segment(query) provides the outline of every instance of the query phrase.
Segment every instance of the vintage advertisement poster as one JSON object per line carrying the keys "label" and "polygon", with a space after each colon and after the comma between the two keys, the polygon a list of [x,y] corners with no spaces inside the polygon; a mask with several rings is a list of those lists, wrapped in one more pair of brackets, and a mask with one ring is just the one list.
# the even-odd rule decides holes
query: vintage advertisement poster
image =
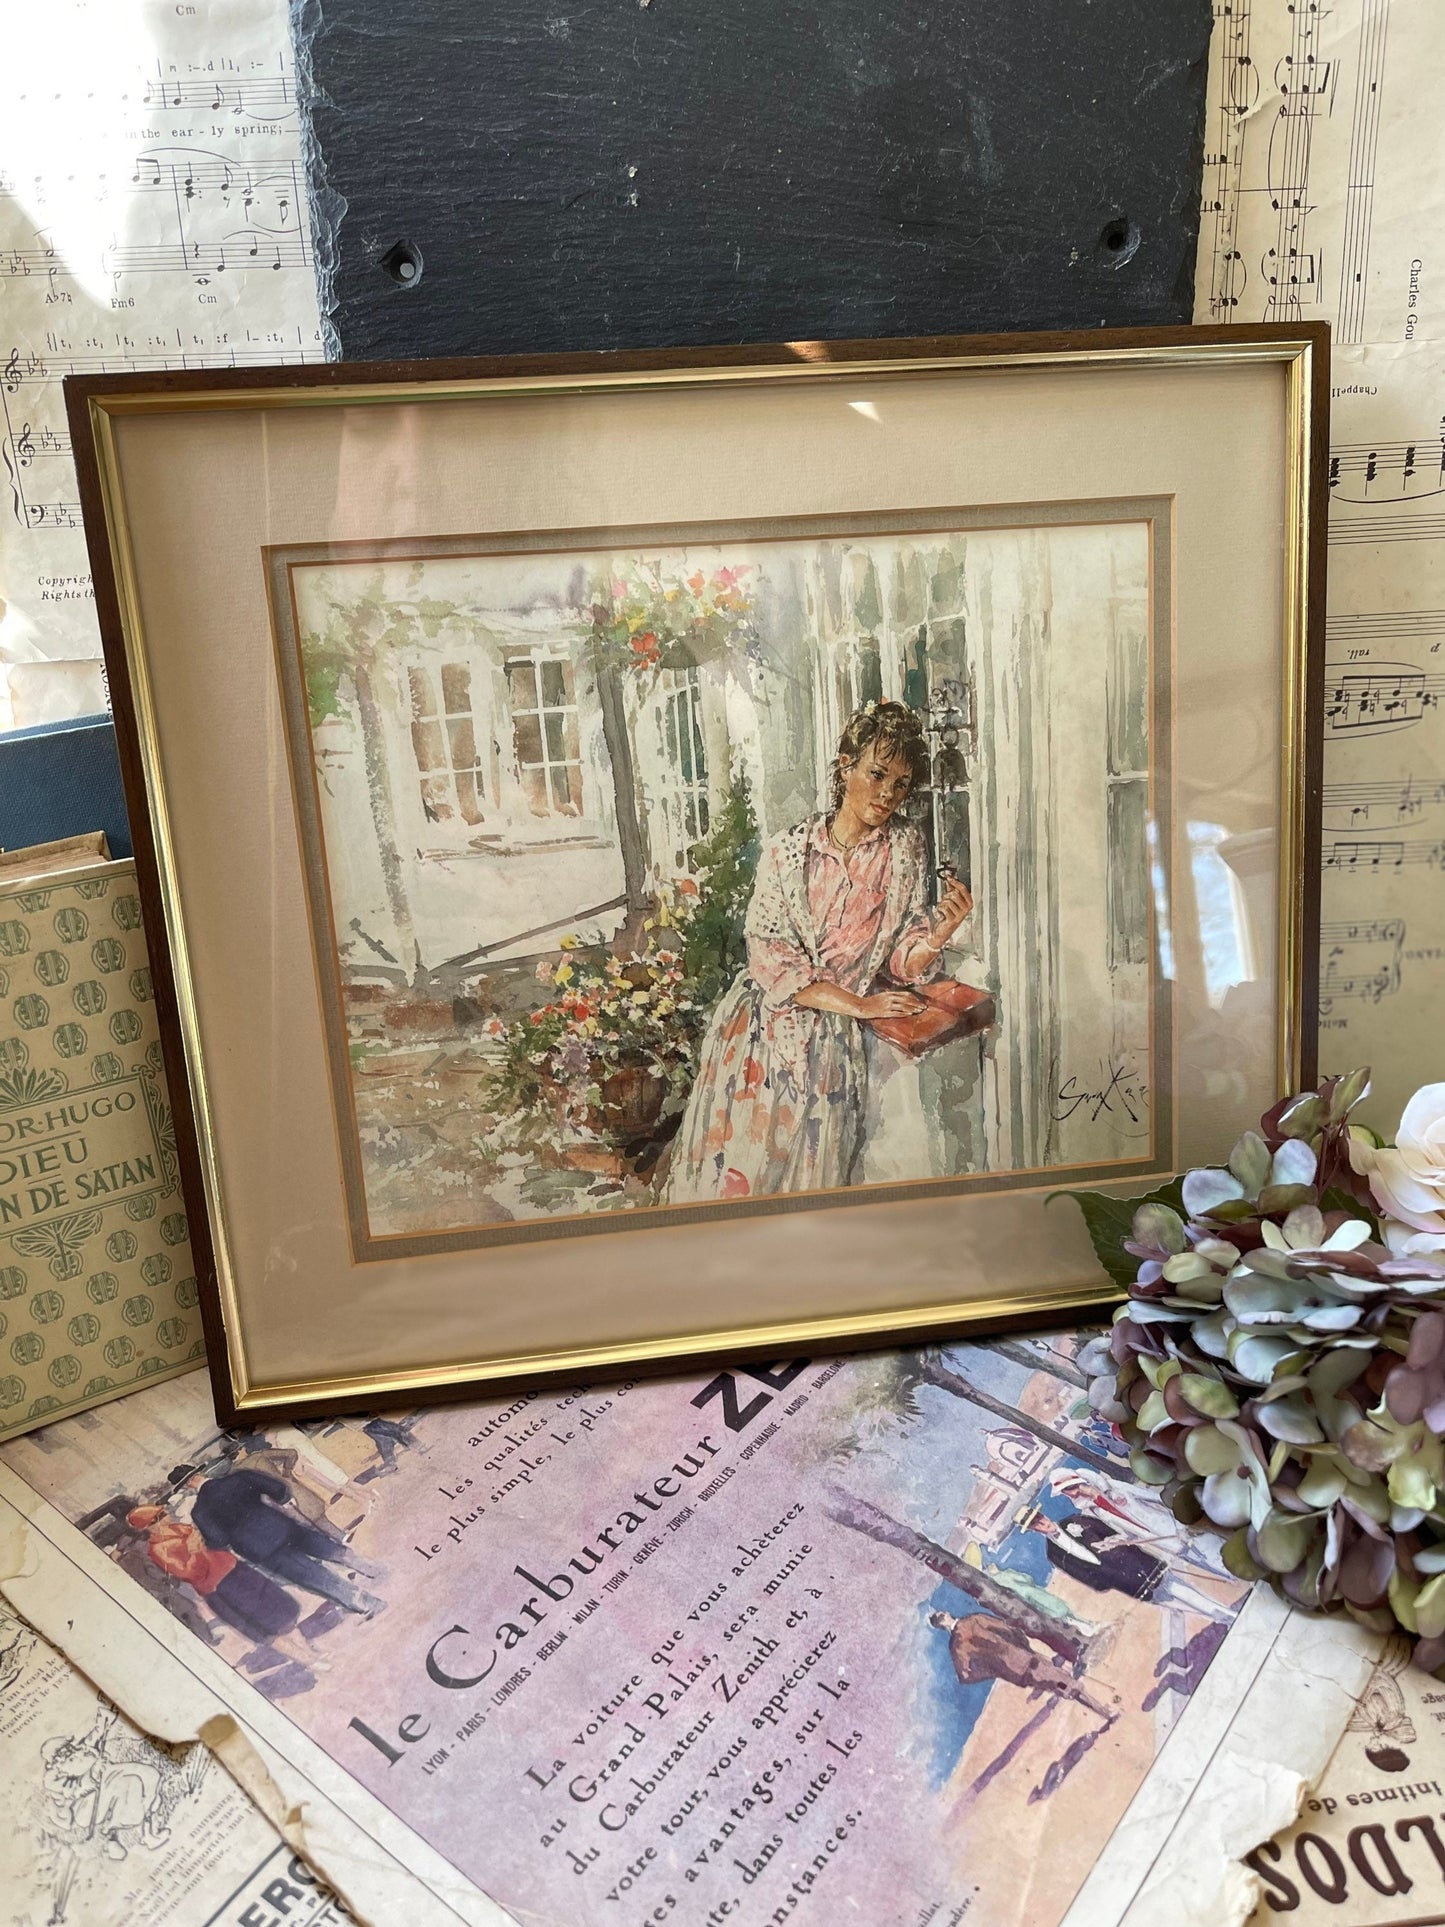
{"label": "vintage advertisement poster", "polygon": [[[1211,1541],[1184,1537],[1086,1411],[1071,1338],[834,1361],[797,1359],[685,1381],[522,1395],[500,1404],[218,1434],[198,1375],[9,1445],[0,1481],[39,1542],[120,1599],[259,1740],[400,1853],[413,1841],[439,1898],[488,1894],[527,1926],[650,1921],[768,1923],[819,1918],[845,1902],[873,1922],[1121,1920],[1152,1879],[1181,1812],[1246,1737],[1256,1750],[1245,1849],[1287,1818],[1320,1733],[1332,1744],[1367,1668],[1351,1645],[1312,1663],[1312,1717],[1294,1732],[1259,1694],[1298,1620],[1221,1572]],[[1191,1850],[1191,1886],[1218,1901],[1228,1854],[1219,1852],[1204,1887]],[[1286,1667],[1297,1709],[1301,1662]]]}

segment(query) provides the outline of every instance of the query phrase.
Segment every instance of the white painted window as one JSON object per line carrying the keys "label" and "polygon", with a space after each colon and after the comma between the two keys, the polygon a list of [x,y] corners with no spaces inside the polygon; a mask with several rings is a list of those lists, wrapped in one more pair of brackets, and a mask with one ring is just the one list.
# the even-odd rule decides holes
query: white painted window
{"label": "white painted window", "polygon": [[504,663],[518,774],[527,807],[535,817],[580,817],[584,810],[579,721],[572,664],[568,659],[536,651],[524,656],[512,656]]}
{"label": "white painted window", "polygon": [[411,665],[406,670],[410,707],[410,733],[425,815],[431,823],[460,822],[475,826],[485,821],[483,773],[472,709],[472,673],[467,663],[445,662],[438,665]]}
{"label": "white painted window", "polygon": [[702,695],[699,671],[692,666],[659,671],[649,710],[655,752],[644,788],[649,846],[653,862],[662,875],[686,875],[693,869],[690,848],[709,833],[708,772],[702,720]]}

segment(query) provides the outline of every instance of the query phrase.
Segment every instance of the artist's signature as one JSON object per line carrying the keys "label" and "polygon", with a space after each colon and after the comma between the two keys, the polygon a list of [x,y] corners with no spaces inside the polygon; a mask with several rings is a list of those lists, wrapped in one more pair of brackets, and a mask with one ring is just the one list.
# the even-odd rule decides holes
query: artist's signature
{"label": "artist's signature", "polygon": [[1096,1088],[1084,1088],[1077,1077],[1071,1076],[1057,1088],[1053,1113],[1054,1121],[1063,1122],[1082,1112],[1092,1123],[1105,1113],[1133,1124],[1145,1123],[1148,1112],[1148,1086],[1129,1061],[1125,1058],[1108,1067],[1108,1076]]}

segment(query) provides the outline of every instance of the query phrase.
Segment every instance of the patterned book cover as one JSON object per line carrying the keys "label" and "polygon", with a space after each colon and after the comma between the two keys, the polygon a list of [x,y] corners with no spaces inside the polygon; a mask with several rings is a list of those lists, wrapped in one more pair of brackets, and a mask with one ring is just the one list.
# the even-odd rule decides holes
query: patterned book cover
{"label": "patterned book cover", "polygon": [[194,1366],[203,1355],[202,1333],[133,863],[96,862],[56,875],[0,880],[0,1440]]}

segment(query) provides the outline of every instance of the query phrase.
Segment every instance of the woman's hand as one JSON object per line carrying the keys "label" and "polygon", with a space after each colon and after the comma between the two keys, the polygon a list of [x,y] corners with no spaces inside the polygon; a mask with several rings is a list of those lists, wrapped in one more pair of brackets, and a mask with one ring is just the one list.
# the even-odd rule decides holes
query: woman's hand
{"label": "woman's hand", "polygon": [[871,1019],[905,1017],[913,1014],[924,1006],[924,1001],[907,990],[878,992],[858,999],[857,1016],[861,1019]]}
{"label": "woman's hand", "polygon": [[955,875],[946,879],[940,900],[933,913],[933,925],[929,942],[935,947],[941,947],[963,923],[974,907],[974,900],[968,888]]}

